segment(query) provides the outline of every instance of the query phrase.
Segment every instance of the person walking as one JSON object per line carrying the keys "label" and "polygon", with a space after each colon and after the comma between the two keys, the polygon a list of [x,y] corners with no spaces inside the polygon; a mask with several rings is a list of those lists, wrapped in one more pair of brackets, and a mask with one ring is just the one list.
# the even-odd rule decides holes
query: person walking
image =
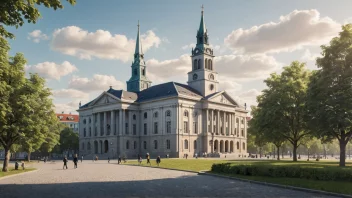
{"label": "person walking", "polygon": [[63,168],[64,170],[65,168],[66,166],[66,169],[68,169],[67,164],[68,161],[66,155],[63,160],[64,163]]}
{"label": "person walking", "polygon": [[161,159],[159,155],[156,160],[156,162],[159,168],[159,163],[160,165]]}
{"label": "person walking", "polygon": [[118,159],[118,164],[122,163],[121,162],[121,156],[119,156]]}
{"label": "person walking", "polygon": [[81,157],[81,163],[83,163],[83,154]]}
{"label": "person walking", "polygon": [[146,156],[147,161],[147,165],[148,163],[151,167],[150,159],[150,156],[148,152]]}
{"label": "person walking", "polygon": [[138,160],[139,164],[140,166],[142,162],[142,157],[140,156]]}
{"label": "person walking", "polygon": [[110,163],[110,157],[108,157],[108,163]]}
{"label": "person walking", "polygon": [[74,163],[74,167],[76,170],[78,161],[77,153],[74,157],[73,161]]}

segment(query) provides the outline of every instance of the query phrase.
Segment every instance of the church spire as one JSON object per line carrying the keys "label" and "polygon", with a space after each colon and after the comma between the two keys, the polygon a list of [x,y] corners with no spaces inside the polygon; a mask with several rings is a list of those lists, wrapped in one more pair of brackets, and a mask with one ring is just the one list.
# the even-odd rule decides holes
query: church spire
{"label": "church spire", "polygon": [[208,38],[207,31],[204,20],[204,7],[202,4],[201,19],[199,29],[197,33],[197,44],[208,44]]}
{"label": "church spire", "polygon": [[138,26],[137,24],[138,28],[137,37],[136,41],[135,56],[137,55],[141,55],[143,54],[142,49],[142,45],[140,41],[140,28],[139,19],[138,22]]}

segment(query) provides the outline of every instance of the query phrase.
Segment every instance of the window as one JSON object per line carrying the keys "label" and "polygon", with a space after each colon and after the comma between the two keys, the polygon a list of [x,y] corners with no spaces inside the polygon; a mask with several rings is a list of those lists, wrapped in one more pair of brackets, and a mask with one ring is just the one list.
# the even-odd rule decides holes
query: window
{"label": "window", "polygon": [[136,124],[133,124],[133,135],[136,135]]}
{"label": "window", "polygon": [[91,118],[89,118],[89,123],[91,123]]}
{"label": "window", "polygon": [[133,120],[136,120],[136,115],[134,113],[133,117]]}
{"label": "window", "polygon": [[138,142],[134,141],[134,149],[137,149],[137,143]]}
{"label": "window", "polygon": [[91,127],[89,127],[89,137],[91,137]]}
{"label": "window", "polygon": [[129,149],[129,141],[127,141],[126,144],[126,149]]}
{"label": "window", "polygon": [[195,59],[194,62],[193,69],[196,70],[197,70],[197,59]]}
{"label": "window", "polygon": [[154,140],[154,149],[158,149],[158,144],[157,140]]}
{"label": "window", "polygon": [[188,149],[188,140],[184,140],[184,149]]}
{"label": "window", "polygon": [[186,120],[184,123],[184,133],[188,133],[189,129],[188,131],[188,122]]}
{"label": "window", "polygon": [[239,119],[237,117],[236,119],[236,123],[239,123]]}
{"label": "window", "polygon": [[237,129],[235,127],[234,131],[234,135],[238,134],[237,133]]}
{"label": "window", "polygon": [[169,117],[171,116],[171,111],[169,110],[167,111],[166,112],[166,116]]}
{"label": "window", "polygon": [[157,118],[158,116],[158,112],[155,112],[154,114],[154,118]]}
{"label": "window", "polygon": [[214,85],[212,84],[211,85],[210,83],[209,88],[211,91],[214,89]]}
{"label": "window", "polygon": [[208,59],[205,59],[205,69],[208,69]]}
{"label": "window", "polygon": [[144,123],[144,135],[147,135],[147,123]]}
{"label": "window", "polygon": [[188,111],[184,111],[184,116],[186,117],[190,116],[189,115]]}
{"label": "window", "polygon": [[170,149],[171,148],[170,141],[171,140],[166,140],[167,149]]}
{"label": "window", "polygon": [[245,150],[245,143],[243,141],[243,148],[241,149]]}
{"label": "window", "polygon": [[167,121],[166,124],[166,131],[167,133],[171,133],[171,121]]}
{"label": "window", "polygon": [[244,124],[244,119],[242,117],[241,121],[241,124]]}
{"label": "window", "polygon": [[198,128],[197,124],[198,126],[197,122],[193,122],[193,130],[196,135],[198,132]]}
{"label": "window", "polygon": [[147,112],[145,112],[144,115],[144,119],[147,119]]}
{"label": "window", "polygon": [[145,69],[142,69],[142,75],[145,76]]}
{"label": "window", "polygon": [[210,58],[208,61],[208,68],[211,70],[213,70],[212,65],[212,60]]}
{"label": "window", "polygon": [[83,142],[82,144],[82,150],[86,149],[85,148],[85,146]]}
{"label": "window", "polygon": [[240,148],[240,144],[241,143],[237,142],[237,147],[238,151]]}
{"label": "window", "polygon": [[194,147],[194,150],[198,149],[197,148],[197,142],[198,141],[194,140],[194,145],[193,143]]}
{"label": "window", "polygon": [[158,122],[154,122],[154,134],[158,134]]}
{"label": "window", "polygon": [[199,58],[198,63],[198,69],[201,69],[201,60]]}
{"label": "window", "polygon": [[143,143],[143,147],[146,151],[147,147],[147,142],[145,140]]}
{"label": "window", "polygon": [[84,118],[83,123],[86,124],[86,119],[85,120]]}
{"label": "window", "polygon": [[125,123],[125,134],[129,134],[128,127],[128,123]]}
{"label": "window", "polygon": [[244,129],[241,129],[241,136],[244,137]]}
{"label": "window", "polygon": [[87,150],[90,150],[91,148],[90,142],[88,142],[87,146]]}

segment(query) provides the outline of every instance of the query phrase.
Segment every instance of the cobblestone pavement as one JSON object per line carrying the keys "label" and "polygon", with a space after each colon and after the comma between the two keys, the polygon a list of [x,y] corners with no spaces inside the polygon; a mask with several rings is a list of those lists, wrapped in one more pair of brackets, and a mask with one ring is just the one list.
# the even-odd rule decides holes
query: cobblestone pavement
{"label": "cobblestone pavement", "polygon": [[198,197],[328,197],[317,194],[313,194],[304,192],[261,185],[227,179],[208,176],[185,172],[151,168],[119,165],[113,163],[109,164],[105,161],[96,162],[88,161],[83,161],[83,163],[79,163],[77,169],[73,169],[73,162],[68,164],[69,169],[63,171],[61,162],[51,162],[34,164],[38,171],[21,175],[0,179],[0,197],[7,198],[17,197],[36,198],[44,197],[49,198],[80,197],[183,197],[187,196]]}

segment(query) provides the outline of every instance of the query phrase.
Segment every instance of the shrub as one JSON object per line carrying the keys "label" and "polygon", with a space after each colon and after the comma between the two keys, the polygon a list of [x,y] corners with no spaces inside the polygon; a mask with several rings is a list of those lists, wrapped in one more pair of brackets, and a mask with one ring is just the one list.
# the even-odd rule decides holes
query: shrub
{"label": "shrub", "polygon": [[327,167],[323,168],[319,167],[312,167],[290,166],[264,165],[233,165],[229,163],[225,163],[221,164],[213,164],[211,170],[213,172],[217,173],[236,174],[250,176],[257,176],[278,177],[301,178],[313,180],[330,181],[352,181],[352,169],[347,168],[333,167]]}

